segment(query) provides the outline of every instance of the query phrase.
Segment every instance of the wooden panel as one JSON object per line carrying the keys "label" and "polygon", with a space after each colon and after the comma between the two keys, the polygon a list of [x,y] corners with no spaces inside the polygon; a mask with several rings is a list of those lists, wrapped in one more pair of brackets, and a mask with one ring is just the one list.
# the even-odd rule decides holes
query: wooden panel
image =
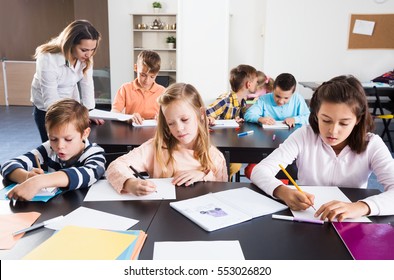
{"label": "wooden panel", "polygon": [[5,91],[4,87],[3,72],[3,63],[1,60],[0,67],[0,105],[5,105]]}
{"label": "wooden panel", "polygon": [[31,85],[33,77],[35,73],[35,62],[21,61],[5,61],[6,69],[7,88],[8,102],[9,105],[23,105],[32,106],[30,99]]}
{"label": "wooden panel", "polygon": [[[352,14],[351,18],[349,34],[349,49],[394,49],[394,14],[367,14],[363,15],[357,14]],[[375,24],[372,36],[358,34],[354,34],[353,30],[356,20],[360,20],[371,21],[375,22]]]}

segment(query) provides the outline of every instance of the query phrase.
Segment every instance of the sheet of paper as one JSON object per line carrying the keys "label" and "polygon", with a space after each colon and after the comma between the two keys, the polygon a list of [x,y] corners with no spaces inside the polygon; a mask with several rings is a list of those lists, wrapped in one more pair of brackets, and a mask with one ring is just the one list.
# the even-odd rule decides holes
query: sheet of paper
{"label": "sheet of paper", "polygon": [[[305,192],[311,193],[311,194],[315,195],[315,199],[314,208],[318,209],[325,203],[335,200],[346,202],[351,202],[346,196],[338,187],[320,186],[299,186]],[[314,217],[315,210],[311,206],[307,210],[303,211],[292,211],[294,217],[302,218],[307,219],[313,219],[318,220],[319,218]],[[370,218],[364,217],[354,219],[346,219],[342,222],[371,222]],[[291,187],[293,186],[288,186]]]}
{"label": "sheet of paper", "polygon": [[282,121],[276,121],[275,124],[271,125],[264,124],[262,125],[264,129],[289,129],[289,126],[287,125]]}
{"label": "sheet of paper", "polygon": [[197,241],[175,242],[154,242],[153,260],[245,260],[239,241],[237,240],[232,240],[230,241]]}
{"label": "sheet of paper", "polygon": [[120,194],[116,192],[107,180],[100,180],[91,186],[87,194],[84,199],[84,201],[108,201],[131,200],[153,200],[172,199],[176,199],[175,186],[171,182],[173,178],[160,178],[158,179],[146,179],[153,182],[154,182],[157,188],[157,193],[153,193],[148,195],[142,196],[138,196],[131,194]]}
{"label": "sheet of paper", "polygon": [[355,22],[353,30],[354,35],[355,34],[367,35],[371,36],[373,33],[375,22],[371,21],[361,20],[356,19]]}
{"label": "sheet of paper", "polygon": [[247,221],[253,218],[252,216],[244,212],[237,207],[230,205],[222,200],[217,199],[212,193],[208,193],[208,194],[180,201],[170,202],[170,206],[194,222],[207,231],[212,231]]}
{"label": "sheet of paper", "polygon": [[252,216],[253,218],[277,212],[288,208],[287,206],[273,199],[258,193],[250,189],[245,187],[241,188],[234,189],[218,192],[213,194],[218,198],[222,200],[229,204],[237,207],[246,213]]}
{"label": "sheet of paper", "polygon": [[130,119],[131,119],[132,115],[125,114],[121,113],[118,113],[107,111],[96,109],[92,109],[94,110],[89,111],[89,117],[92,118],[108,120],[111,120],[126,121]]}
{"label": "sheet of paper", "polygon": [[68,225],[86,227],[101,229],[114,230],[126,230],[138,223],[138,220],[128,218],[84,207],[80,207],[68,214],[62,219],[58,222],[52,223],[46,226],[47,228],[55,230],[59,230]]}
{"label": "sheet of paper", "polygon": [[378,82],[363,82],[362,85],[364,88],[374,88],[372,87],[381,88],[391,88],[389,84]]}
{"label": "sheet of paper", "polygon": [[142,124],[137,124],[133,122],[132,125],[135,127],[153,127],[157,126],[157,121],[155,120],[144,120]]}
{"label": "sheet of paper", "polygon": [[229,119],[231,120],[215,120],[215,125],[209,127],[212,129],[230,128],[235,128],[239,127],[239,124],[233,119]]}
{"label": "sheet of paper", "polygon": [[114,260],[124,252],[137,237],[134,235],[98,229],[72,226],[67,226],[53,235],[29,253],[22,259],[29,260],[110,260]]}
{"label": "sheet of paper", "polygon": [[16,213],[12,214],[0,215],[0,249],[2,250],[7,249],[11,249],[16,243],[24,234],[20,234],[16,236],[13,236],[12,233],[21,230],[30,226],[37,220],[41,213],[35,212],[26,212],[24,213]]}

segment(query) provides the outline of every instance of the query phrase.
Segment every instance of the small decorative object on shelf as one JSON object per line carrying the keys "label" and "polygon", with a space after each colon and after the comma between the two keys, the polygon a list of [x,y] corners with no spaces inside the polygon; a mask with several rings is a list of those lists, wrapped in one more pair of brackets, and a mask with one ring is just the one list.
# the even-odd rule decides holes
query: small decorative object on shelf
{"label": "small decorative object on shelf", "polygon": [[153,21],[153,25],[149,27],[151,28],[149,29],[153,29],[157,30],[165,28],[164,27],[164,23],[161,22],[160,19],[156,19]]}
{"label": "small decorative object on shelf", "polygon": [[174,49],[175,48],[176,38],[174,36],[170,36],[166,38],[166,43],[167,41],[168,46],[170,49]]}
{"label": "small decorative object on shelf", "polygon": [[155,13],[160,13],[160,11],[162,7],[161,3],[159,2],[153,2],[152,5],[154,12]]}

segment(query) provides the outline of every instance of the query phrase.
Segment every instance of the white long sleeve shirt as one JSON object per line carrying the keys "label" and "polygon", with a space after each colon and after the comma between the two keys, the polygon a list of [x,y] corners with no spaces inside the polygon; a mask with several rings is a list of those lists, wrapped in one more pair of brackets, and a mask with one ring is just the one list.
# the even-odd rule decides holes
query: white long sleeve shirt
{"label": "white long sleeve shirt", "polygon": [[355,154],[348,145],[341,151],[339,155],[336,155],[332,147],[323,142],[320,136],[315,134],[310,126],[308,125],[298,129],[293,133],[273,152],[266,158],[259,163],[253,170],[251,177],[252,182],[268,194],[272,196],[275,189],[284,183],[274,177],[280,169],[278,164],[282,164],[285,167],[290,164],[295,160],[298,168],[298,184],[301,186],[333,186],[353,188],[366,188],[369,176],[372,172],[376,174],[378,181],[384,186],[384,192],[361,200],[368,204],[371,210],[370,215],[394,215],[394,161],[387,147],[379,136],[371,133],[368,134],[369,142],[365,151],[360,154]]}
{"label": "white long sleeve shirt", "polygon": [[[93,76],[92,66],[88,69],[85,75],[83,75],[83,68],[85,67],[85,63],[81,63],[78,59],[75,67],[67,65],[64,55],[60,53],[50,54],[52,53],[43,53],[38,55],[36,62],[36,72],[33,78],[31,90],[31,102],[40,110],[47,111],[48,107],[56,101],[63,98],[71,98],[80,102],[89,109],[93,109],[95,106]],[[77,84],[79,81],[81,93],[80,95]]]}

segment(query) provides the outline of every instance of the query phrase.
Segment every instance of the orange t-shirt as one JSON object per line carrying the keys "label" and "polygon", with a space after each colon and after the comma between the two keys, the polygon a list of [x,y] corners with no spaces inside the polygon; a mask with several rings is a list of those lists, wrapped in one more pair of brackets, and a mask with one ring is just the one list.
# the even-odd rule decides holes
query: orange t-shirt
{"label": "orange t-shirt", "polygon": [[137,78],[133,82],[129,82],[122,85],[117,92],[113,103],[111,108],[118,111],[127,114],[139,113],[144,119],[154,119],[159,111],[159,105],[157,102],[157,98],[164,92],[165,88],[155,82],[149,90],[145,90],[137,85]]}

